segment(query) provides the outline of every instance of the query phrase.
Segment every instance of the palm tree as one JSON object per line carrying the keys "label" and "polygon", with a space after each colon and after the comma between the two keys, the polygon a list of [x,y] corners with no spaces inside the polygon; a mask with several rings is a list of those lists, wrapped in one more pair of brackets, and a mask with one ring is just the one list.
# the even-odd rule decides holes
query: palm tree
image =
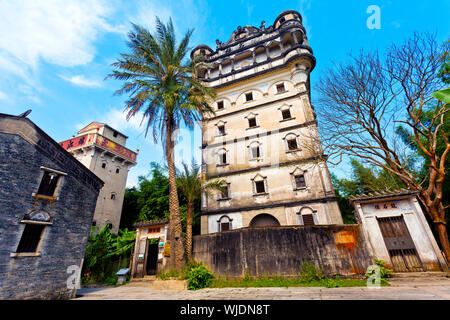
{"label": "palm tree", "polygon": [[192,260],[192,227],[194,212],[194,202],[203,194],[206,196],[212,196],[212,191],[217,190],[225,193],[224,180],[217,180],[206,182],[202,181],[202,177],[200,173],[200,167],[193,161],[190,169],[187,164],[183,162],[183,171],[178,172],[177,183],[178,187],[187,199],[186,226],[186,253],[188,262]]}
{"label": "palm tree", "polygon": [[200,120],[203,113],[208,112],[214,113],[208,103],[208,99],[213,99],[215,95],[212,89],[205,87],[195,76],[195,66],[200,61],[187,59],[186,55],[190,49],[188,46],[193,30],[188,30],[181,42],[177,46],[173,24],[171,18],[166,26],[156,16],[156,34],[152,35],[149,31],[139,25],[133,24],[133,28],[128,35],[129,40],[127,43],[132,53],[122,53],[120,58],[112,64],[113,73],[106,77],[125,81],[122,87],[114,93],[117,95],[128,94],[129,98],[126,102],[127,120],[141,113],[142,117],[141,124],[146,121],[145,136],[152,127],[155,144],[160,137],[165,153],[169,174],[170,243],[172,250],[170,257],[171,266],[180,271],[184,263],[184,252],[177,191],[176,186],[176,175],[174,161],[174,135],[182,120],[189,129],[194,127],[194,122]]}

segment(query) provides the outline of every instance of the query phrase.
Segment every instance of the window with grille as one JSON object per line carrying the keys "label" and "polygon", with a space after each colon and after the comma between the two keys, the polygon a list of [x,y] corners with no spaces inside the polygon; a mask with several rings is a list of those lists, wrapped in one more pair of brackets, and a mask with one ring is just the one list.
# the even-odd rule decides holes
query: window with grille
{"label": "window with grille", "polygon": [[218,101],[217,104],[217,109],[220,110],[224,108],[224,102],[222,101]]}
{"label": "window with grille", "polygon": [[298,148],[297,142],[295,138],[292,138],[287,140],[288,150],[297,150]]}
{"label": "window with grille", "polygon": [[288,119],[292,118],[291,117],[291,114],[289,109],[284,109],[286,110],[282,110],[282,116],[283,120]]}
{"label": "window with grille", "polygon": [[250,129],[251,127],[255,127],[257,126],[256,122],[256,118],[249,118],[248,120]]}
{"label": "window with grille", "polygon": [[219,135],[225,135],[225,127],[224,125],[220,125],[219,127],[218,125],[218,129]]}
{"label": "window with grille", "polygon": [[282,84],[278,84],[276,85],[277,93],[282,93],[286,91],[285,88],[284,83],[280,83]]}
{"label": "window with grille", "polygon": [[303,216],[302,214],[303,224],[304,225],[315,225],[314,218],[312,214],[304,214]]}
{"label": "window with grille", "polygon": [[226,223],[221,223],[221,230],[219,231],[226,231],[230,230],[230,223],[228,222],[224,222]]}
{"label": "window with grille", "polygon": [[297,175],[293,178],[295,178],[295,185],[297,189],[300,188],[305,188],[306,186],[304,175]]}
{"label": "window with grille", "polygon": [[16,252],[19,253],[32,253],[37,252],[38,247],[45,227],[45,225],[33,224],[26,224]]}
{"label": "window with grille", "polygon": [[41,181],[37,194],[52,197],[54,196],[58,183],[59,180],[61,176],[53,172],[45,171]]}
{"label": "window with grille", "polygon": [[255,181],[256,193],[265,193],[265,188],[264,181]]}
{"label": "window with grille", "polygon": [[253,100],[253,96],[252,92],[247,93],[245,95],[246,101],[251,101]]}

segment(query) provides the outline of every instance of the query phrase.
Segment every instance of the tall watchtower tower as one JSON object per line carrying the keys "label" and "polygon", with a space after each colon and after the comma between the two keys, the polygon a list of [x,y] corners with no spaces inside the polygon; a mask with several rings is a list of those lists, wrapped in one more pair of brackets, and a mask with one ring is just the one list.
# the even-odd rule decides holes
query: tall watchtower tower
{"label": "tall watchtower tower", "polygon": [[310,72],[314,69],[315,61],[312,50],[307,43],[306,31],[302,24],[301,16],[297,11],[290,10],[280,13],[271,26],[266,27],[264,20],[259,28],[251,26],[237,27],[227,42],[216,41],[217,47],[215,51],[205,45],[200,45],[192,51],[191,56],[202,55],[206,62],[197,68],[198,77],[207,85],[216,89],[217,99],[212,102],[216,115],[205,115],[202,124],[202,171],[207,177],[225,179],[227,191],[208,198],[204,196],[202,200],[201,234],[210,233],[245,227],[273,225],[340,224],[342,220],[326,163],[318,136],[316,115],[310,102]]}
{"label": "tall watchtower tower", "polygon": [[112,232],[117,233],[119,227],[124,196],[128,172],[132,166],[136,164],[137,153],[125,148],[127,136],[124,135],[106,124],[97,122],[93,122],[80,130],[75,137],[60,143],[61,146],[68,151],[96,175],[104,181],[104,185],[99,194],[94,215],[93,224],[101,228],[108,224]]}

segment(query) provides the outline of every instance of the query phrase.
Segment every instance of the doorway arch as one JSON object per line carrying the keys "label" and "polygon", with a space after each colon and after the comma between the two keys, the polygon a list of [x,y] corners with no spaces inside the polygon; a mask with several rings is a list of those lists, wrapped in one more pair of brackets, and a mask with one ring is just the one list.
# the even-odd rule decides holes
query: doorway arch
{"label": "doorway arch", "polygon": [[264,214],[259,214],[252,219],[249,225],[251,227],[270,226],[280,226],[280,224],[278,220],[273,216],[269,214],[263,213]]}

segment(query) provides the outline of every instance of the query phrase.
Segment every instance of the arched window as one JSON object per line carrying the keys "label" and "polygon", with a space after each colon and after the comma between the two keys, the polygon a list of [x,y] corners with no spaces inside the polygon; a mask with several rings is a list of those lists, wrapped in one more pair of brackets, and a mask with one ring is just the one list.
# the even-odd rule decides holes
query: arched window
{"label": "arched window", "polygon": [[317,225],[317,220],[316,213],[317,211],[309,207],[302,207],[298,213],[299,215],[300,225]]}
{"label": "arched window", "polygon": [[247,146],[249,154],[249,160],[251,161],[253,160],[258,161],[262,161],[263,155],[262,144],[260,143],[261,142],[255,141],[253,142]]}
{"label": "arched window", "polygon": [[225,215],[221,216],[219,220],[217,220],[218,224],[218,231],[220,232],[225,231],[232,230],[232,220],[234,220],[229,217],[230,216]]}
{"label": "arched window", "polygon": [[301,150],[300,145],[299,136],[293,133],[288,133],[283,139],[285,142],[285,148],[286,152],[290,152],[299,151]]}
{"label": "arched window", "polygon": [[228,164],[227,159],[227,150],[223,148],[218,150],[216,155],[217,157],[217,165],[222,166],[226,165]]}

